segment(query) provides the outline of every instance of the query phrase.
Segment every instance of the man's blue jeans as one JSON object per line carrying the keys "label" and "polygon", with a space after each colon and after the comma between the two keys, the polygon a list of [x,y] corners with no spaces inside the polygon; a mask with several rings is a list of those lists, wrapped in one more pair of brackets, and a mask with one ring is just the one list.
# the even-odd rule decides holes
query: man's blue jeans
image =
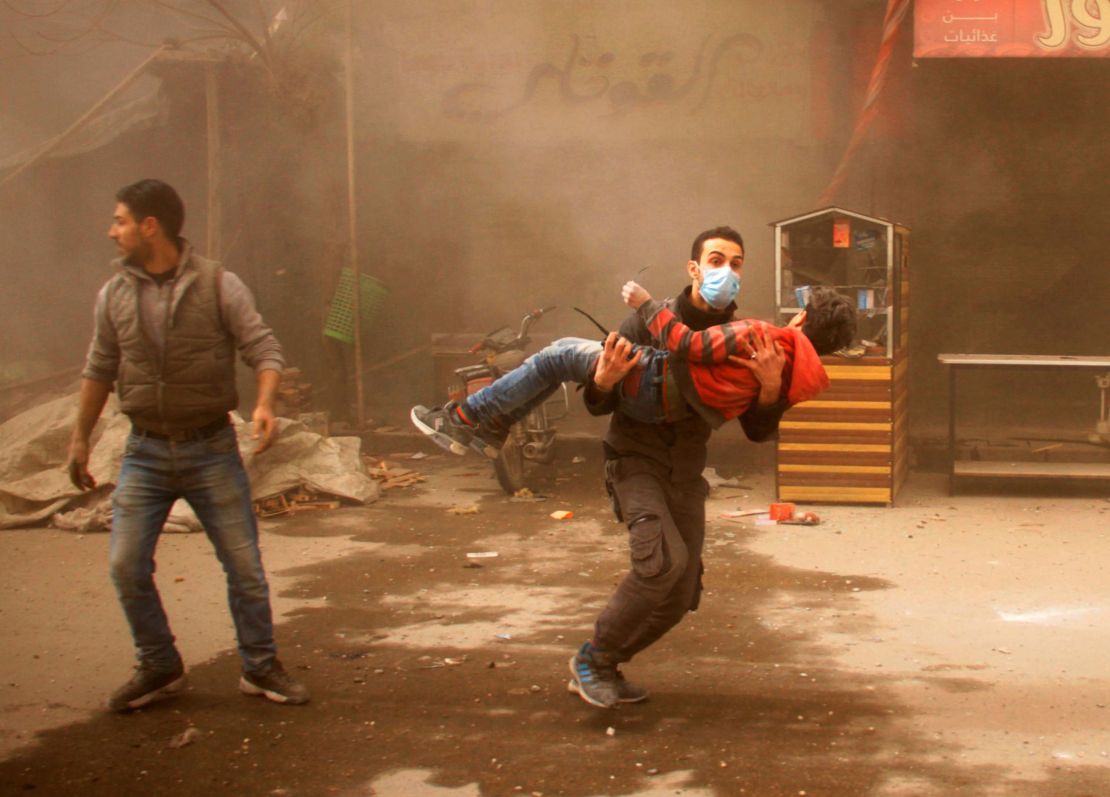
{"label": "man's blue jeans", "polygon": [[[520,420],[533,408],[545,401],[563,382],[586,383],[602,351],[602,343],[595,340],[569,337],[559,339],[530,357],[520,366],[499,378],[492,384],[467,397],[465,407],[479,423],[496,426],[501,419]],[[661,422],[660,376],[666,352],[648,347],[637,346],[643,353],[638,367],[642,375],[632,381],[626,376],[626,384],[636,383],[636,390],[625,390],[626,385],[621,386],[620,411],[647,424]]]}
{"label": "man's blue jeans", "polygon": [[267,670],[276,656],[268,586],[260,555],[257,524],[252,507],[249,483],[239,455],[234,428],[229,426],[206,439],[181,442],[152,438],[134,430],[129,436],[114,497],[110,551],[110,572],[133,635],[140,663],[157,671],[175,670],[182,664],[153,576],[155,570],[154,553],[164,523],[175,500],[184,497],[196,513],[227,575],[229,605],[237,634],[243,669],[249,673]]}

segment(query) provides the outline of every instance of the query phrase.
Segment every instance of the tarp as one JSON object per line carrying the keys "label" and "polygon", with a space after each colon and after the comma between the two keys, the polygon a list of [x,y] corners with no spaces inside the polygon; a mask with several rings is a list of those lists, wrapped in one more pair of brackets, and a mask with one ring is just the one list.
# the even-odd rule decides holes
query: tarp
{"label": "tarp", "polygon": [[[70,437],[75,424],[78,399],[76,394],[45,403],[0,424],[0,529],[43,524],[61,512],[57,526],[85,530],[103,527],[103,521],[110,513],[110,495],[119,472],[124,444],[130,429],[130,421],[120,413],[113,394],[94,433],[89,469],[99,486],[83,494],[70,483],[65,467]],[[380,488],[366,473],[360,461],[361,441],[356,437],[323,437],[297,422],[279,417],[276,441],[270,449],[257,457],[253,455],[254,441],[250,440],[251,427],[237,415],[232,414],[254,499],[267,498],[300,486],[362,504],[376,500]],[[187,528],[198,527],[190,512],[175,507],[172,525]]]}
{"label": "tarp", "polygon": [[64,158],[100,149],[126,133],[148,129],[165,123],[168,113],[168,104],[160,88],[156,86],[137,98],[120,104],[116,107],[107,109],[61,140],[59,135],[21,152],[0,157],[0,172],[18,167],[43,153],[52,158]]}

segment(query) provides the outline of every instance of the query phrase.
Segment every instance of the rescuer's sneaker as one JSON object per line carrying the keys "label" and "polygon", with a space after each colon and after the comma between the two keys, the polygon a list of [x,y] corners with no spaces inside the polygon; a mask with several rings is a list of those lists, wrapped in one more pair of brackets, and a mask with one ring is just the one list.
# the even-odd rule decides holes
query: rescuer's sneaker
{"label": "rescuer's sneaker", "polygon": [[607,655],[593,647],[590,642],[585,642],[576,654],[570,658],[569,665],[573,680],[580,697],[589,704],[603,708],[614,708],[620,701],[616,666],[609,660]]}
{"label": "rescuer's sneaker", "polygon": [[470,424],[461,417],[459,403],[452,401],[439,408],[428,408],[421,405],[414,406],[410,413],[410,418],[415,426],[439,446],[459,456],[465,455],[468,447],[491,459],[496,459],[500,445],[494,435],[484,433],[481,428]]}
{"label": "rescuer's sneaker", "polygon": [[262,696],[274,702],[292,705],[300,705],[309,702],[310,696],[306,687],[287,673],[279,661],[275,660],[267,671],[255,673],[242,672],[238,687],[243,694],[254,696]]}
{"label": "rescuer's sneaker", "polygon": [[163,671],[155,670],[144,664],[139,664],[130,680],[112,693],[107,702],[108,709],[115,712],[128,712],[170,696],[182,690],[186,683],[183,665],[172,671]]}
{"label": "rescuer's sneaker", "polygon": [[[616,672],[618,703],[636,703],[645,701],[649,696],[649,689],[633,684],[626,679],[622,672],[618,668]],[[568,693],[581,695],[576,680],[573,678],[568,681],[567,688]]]}

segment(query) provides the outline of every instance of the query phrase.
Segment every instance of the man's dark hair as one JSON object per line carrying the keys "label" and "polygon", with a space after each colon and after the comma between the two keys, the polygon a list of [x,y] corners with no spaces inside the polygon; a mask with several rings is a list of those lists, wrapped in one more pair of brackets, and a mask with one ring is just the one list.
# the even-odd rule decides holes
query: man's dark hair
{"label": "man's dark hair", "polygon": [[819,355],[826,355],[849,346],[854,339],[857,327],[857,314],[855,306],[844,296],[831,287],[817,286],[812,289],[809,301],[805,307],[806,317],[801,331],[807,336]]}
{"label": "man's dark hair", "polygon": [[705,242],[710,239],[717,238],[728,240],[738,244],[742,251],[744,250],[744,242],[739,232],[728,226],[720,226],[703,232],[696,237],[692,245],[691,252],[691,260],[700,262],[703,247]]}
{"label": "man's dark hair", "polygon": [[154,179],[145,179],[119,189],[116,195],[116,201],[126,205],[137,223],[150,216],[157,219],[166,237],[175,243],[178,239],[184,222],[185,212],[183,202],[175,190],[164,182]]}

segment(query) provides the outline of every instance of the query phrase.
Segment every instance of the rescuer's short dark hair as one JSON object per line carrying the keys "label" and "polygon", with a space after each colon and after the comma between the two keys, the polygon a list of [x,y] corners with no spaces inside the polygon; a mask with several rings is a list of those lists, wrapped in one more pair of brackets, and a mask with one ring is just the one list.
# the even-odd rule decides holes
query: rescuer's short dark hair
{"label": "rescuer's short dark hair", "polygon": [[691,261],[700,262],[701,257],[704,244],[708,239],[718,238],[731,241],[737,244],[743,253],[744,247],[744,243],[741,234],[734,229],[728,226],[721,226],[708,230],[704,231],[695,238],[691,250]]}

